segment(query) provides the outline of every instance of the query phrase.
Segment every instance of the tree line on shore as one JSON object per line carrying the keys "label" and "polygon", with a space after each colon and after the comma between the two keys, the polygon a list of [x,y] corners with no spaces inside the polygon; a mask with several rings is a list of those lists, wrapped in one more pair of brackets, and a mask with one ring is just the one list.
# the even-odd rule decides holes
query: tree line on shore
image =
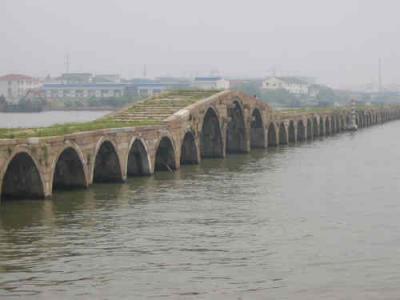
{"label": "tree line on shore", "polygon": [[132,103],[140,99],[139,97],[131,96],[96,98],[90,98],[74,99],[70,98],[62,99],[56,99],[49,101],[42,97],[23,97],[16,102],[7,102],[4,96],[0,95],[0,112],[38,112],[52,110],[99,110],[103,109],[112,110],[120,108]]}

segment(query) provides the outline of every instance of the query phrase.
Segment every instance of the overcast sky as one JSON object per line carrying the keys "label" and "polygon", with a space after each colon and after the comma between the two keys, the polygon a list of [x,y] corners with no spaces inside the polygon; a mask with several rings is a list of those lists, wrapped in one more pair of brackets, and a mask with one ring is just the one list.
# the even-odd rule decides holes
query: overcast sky
{"label": "overcast sky", "polygon": [[172,75],[178,76],[207,75],[213,70],[227,76],[267,76],[274,70],[283,75],[302,75],[316,77],[318,81],[336,86],[355,85],[377,81],[378,75],[378,58],[382,57],[383,80],[384,84],[400,82],[400,0],[252,0],[112,0],[0,0],[0,73],[24,73],[38,76],[57,75],[65,71],[65,55],[70,53],[70,72],[118,73],[125,77],[141,76],[146,63],[149,76]]}

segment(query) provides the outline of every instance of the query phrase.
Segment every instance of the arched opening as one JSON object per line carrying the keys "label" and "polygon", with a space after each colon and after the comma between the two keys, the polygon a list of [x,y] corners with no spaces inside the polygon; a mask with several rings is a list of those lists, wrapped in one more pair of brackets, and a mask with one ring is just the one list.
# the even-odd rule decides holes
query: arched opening
{"label": "arched opening", "polygon": [[330,130],[331,134],[335,134],[336,132],[336,125],[335,118],[333,115],[331,118],[331,123]]}
{"label": "arched opening", "polygon": [[59,157],[55,167],[53,178],[53,190],[58,189],[83,188],[87,187],[87,183],[85,174],[84,169],[84,165],[75,149],[70,146],[63,151]]}
{"label": "arched opening", "polygon": [[197,164],[198,162],[198,158],[197,149],[194,136],[192,132],[186,132],[186,133],[183,140],[181,148],[181,156],[180,161],[181,165],[193,164]]}
{"label": "arched opening", "polygon": [[284,123],[282,122],[279,127],[279,144],[282,145],[287,145],[288,143],[287,133]]}
{"label": "arched opening", "polygon": [[93,179],[94,182],[102,183],[107,182],[121,182],[123,181],[121,169],[119,160],[118,155],[113,145],[110,141],[103,142],[98,151],[95,159],[95,163]]}
{"label": "arched opening", "polygon": [[168,137],[163,137],[160,142],[156,153],[155,170],[156,171],[168,171],[175,170],[176,168],[175,158],[175,154],[172,142],[171,141]]}
{"label": "arched opening", "polygon": [[319,130],[318,121],[316,117],[313,117],[313,126],[312,124],[313,131],[312,136],[315,138],[319,136]]}
{"label": "arched opening", "polygon": [[251,148],[265,148],[265,135],[263,123],[260,111],[258,109],[254,109],[252,114],[251,131]]}
{"label": "arched opening", "polygon": [[351,115],[347,115],[346,118],[346,124],[345,129],[348,129],[352,124],[352,117]]}
{"label": "arched opening", "polygon": [[341,126],[340,117],[338,116],[335,117],[336,132],[338,132],[338,133],[342,130]]}
{"label": "arched opening", "polygon": [[324,121],[322,117],[320,117],[319,122],[319,135],[320,137],[324,136],[325,132],[324,127],[325,123],[324,125]]}
{"label": "arched opening", "polygon": [[8,166],[2,182],[2,191],[1,198],[6,200],[7,199],[37,199],[44,198],[43,184],[38,170],[33,160],[29,154],[25,152],[21,152],[14,156]]}
{"label": "arched opening", "polygon": [[307,139],[311,140],[312,139],[314,135],[313,134],[313,129],[312,131],[313,127],[312,121],[311,119],[307,119],[307,134],[306,132]]}
{"label": "arched opening", "polygon": [[345,117],[342,115],[340,118],[340,123],[341,131],[345,130],[346,128]]}
{"label": "arched opening", "polygon": [[289,135],[289,143],[294,143],[296,142],[295,129],[294,122],[291,120],[289,124],[289,129],[288,127]]}
{"label": "arched opening", "polygon": [[218,118],[215,112],[212,108],[209,108],[204,118],[200,138],[200,150],[202,158],[219,158],[223,157],[223,150],[222,137]]}
{"label": "arched opening", "polygon": [[325,120],[325,134],[326,136],[330,135],[331,131],[331,127],[330,124],[331,124],[329,119],[328,116]]}
{"label": "arched opening", "polygon": [[130,149],[128,157],[127,170],[127,176],[147,176],[151,174],[150,165],[147,152],[141,140],[137,139],[132,145]]}
{"label": "arched opening", "polygon": [[362,114],[359,114],[358,117],[359,121],[358,119],[359,123],[359,127],[362,128],[364,127],[364,119]]}
{"label": "arched opening", "polygon": [[306,132],[305,127],[302,119],[297,122],[297,141],[300,142],[305,141],[306,136]]}
{"label": "arched opening", "polygon": [[228,113],[229,121],[227,126],[226,137],[226,153],[241,153],[246,152],[246,133],[244,119],[243,115],[242,110],[238,102],[234,102],[232,106],[228,107]]}
{"label": "arched opening", "polygon": [[275,127],[274,123],[271,122],[268,128],[268,146],[270,147],[274,147],[278,145],[277,138],[276,130]]}

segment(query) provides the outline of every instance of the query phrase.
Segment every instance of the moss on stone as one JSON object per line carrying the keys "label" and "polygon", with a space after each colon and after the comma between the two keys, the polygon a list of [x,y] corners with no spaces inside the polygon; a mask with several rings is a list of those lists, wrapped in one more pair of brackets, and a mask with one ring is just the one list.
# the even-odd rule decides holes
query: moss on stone
{"label": "moss on stone", "polygon": [[83,123],[70,123],[58,125],[54,125],[49,127],[31,128],[22,128],[10,129],[0,128],[0,139],[24,138],[37,137],[41,137],[60,136],[75,133],[105,129],[120,128],[133,127],[144,126],[157,125],[161,122],[152,120],[142,121],[143,120],[135,121],[127,121],[123,122],[108,120],[100,120],[96,121]]}

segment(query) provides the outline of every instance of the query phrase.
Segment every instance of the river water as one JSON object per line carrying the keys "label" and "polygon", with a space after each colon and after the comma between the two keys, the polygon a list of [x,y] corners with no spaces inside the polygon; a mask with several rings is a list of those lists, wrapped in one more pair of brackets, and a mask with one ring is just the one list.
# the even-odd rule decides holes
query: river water
{"label": "river water", "polygon": [[24,299],[316,299],[400,299],[400,141],[397,137],[400,130],[400,122],[393,122],[350,133],[345,133],[311,143],[265,151],[253,151],[247,155],[232,155],[223,160],[205,160],[198,166],[186,166],[174,173],[162,172],[147,178],[132,178],[125,184],[94,185],[85,191],[58,192],[50,200],[36,201],[2,202],[0,209],[0,299],[20,297]]}

